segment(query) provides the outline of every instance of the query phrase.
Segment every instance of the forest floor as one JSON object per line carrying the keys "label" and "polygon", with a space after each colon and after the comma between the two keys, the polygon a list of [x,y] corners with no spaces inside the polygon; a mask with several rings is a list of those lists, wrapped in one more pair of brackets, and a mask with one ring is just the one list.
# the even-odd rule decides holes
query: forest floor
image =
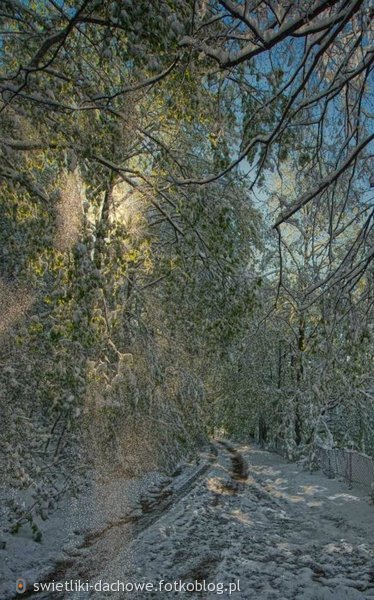
{"label": "forest floor", "polygon": [[[180,591],[166,591],[171,585],[194,584],[196,588],[213,590],[188,592],[190,598],[232,597],[241,600],[337,600],[374,599],[374,508],[360,488],[350,490],[344,482],[329,479],[322,474],[306,472],[298,465],[253,445],[239,447],[215,442],[211,450],[202,454],[200,463],[188,465],[171,480],[154,475],[136,489],[114,486],[97,495],[86,514],[91,516],[91,526],[81,517],[80,530],[74,529],[75,540],[68,543],[52,569],[44,564],[44,582],[73,581],[89,582],[91,591],[43,592],[26,592],[23,597],[80,599],[109,597],[141,599],[146,598],[180,597]],[[147,583],[152,591],[104,592],[104,583],[119,582],[124,584]],[[35,582],[37,563],[29,573],[17,573]],[[8,563],[8,577],[15,575],[15,567]],[[82,507],[77,506],[78,513],[82,515]]]}

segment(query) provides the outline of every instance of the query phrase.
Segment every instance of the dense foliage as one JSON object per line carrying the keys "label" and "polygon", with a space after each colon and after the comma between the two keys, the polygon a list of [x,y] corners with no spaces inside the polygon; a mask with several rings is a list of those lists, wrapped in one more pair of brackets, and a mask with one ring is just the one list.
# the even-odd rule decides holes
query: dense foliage
{"label": "dense foliage", "polygon": [[23,507],[13,500],[10,507],[14,532],[28,519],[39,537],[35,515],[45,518],[65,491],[73,491],[86,469],[130,475],[158,466],[169,469],[216,430],[273,443],[280,439],[290,455],[304,453],[322,441],[374,452],[373,373],[369,366],[373,350],[372,200],[370,196],[370,74],[373,62],[368,26],[370,2],[251,2],[170,0],[93,0],[50,2],[3,0],[1,13],[0,114],[0,192],[1,412],[2,416],[0,476],[5,485],[29,490],[34,498]]}

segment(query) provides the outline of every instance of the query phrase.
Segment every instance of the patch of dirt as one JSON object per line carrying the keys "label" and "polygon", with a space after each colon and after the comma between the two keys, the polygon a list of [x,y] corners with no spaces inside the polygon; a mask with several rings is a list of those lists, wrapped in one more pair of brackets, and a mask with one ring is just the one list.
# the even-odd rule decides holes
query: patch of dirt
{"label": "patch of dirt", "polygon": [[225,441],[218,442],[226,449],[227,449],[231,456],[232,472],[232,476],[234,480],[241,481],[246,481],[248,478],[248,465],[242,454],[227,442]]}

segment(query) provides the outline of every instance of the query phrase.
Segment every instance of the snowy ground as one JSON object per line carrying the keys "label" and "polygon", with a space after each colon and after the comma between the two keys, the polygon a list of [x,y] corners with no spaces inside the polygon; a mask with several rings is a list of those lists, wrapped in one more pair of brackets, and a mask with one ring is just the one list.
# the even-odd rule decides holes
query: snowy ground
{"label": "snowy ground", "polygon": [[[76,542],[65,549],[51,578],[58,580],[77,580],[94,582],[153,582],[156,591],[126,593],[91,592],[32,594],[37,598],[104,598],[109,597],[142,599],[149,598],[179,597],[178,593],[157,591],[160,580],[222,584],[226,586],[239,580],[240,591],[233,592],[232,597],[242,600],[327,600],[374,599],[374,508],[360,489],[348,490],[345,483],[329,479],[321,474],[311,474],[273,454],[251,446],[236,448],[235,454],[217,443],[217,457],[203,456],[200,467],[191,465],[173,481],[154,481],[143,496],[134,490],[110,491],[90,505],[97,524]],[[222,595],[206,592],[189,592],[189,598],[229,597],[227,589]],[[106,507],[98,522],[99,505]]]}
{"label": "snowy ground", "polygon": [[[47,521],[36,520],[43,534],[41,543],[34,542],[29,524],[24,525],[16,536],[6,532],[5,503],[10,496],[8,490],[1,490],[0,499],[0,600],[7,600],[15,596],[15,582],[20,576],[30,585],[34,582],[48,579],[55,574],[63,574],[70,564],[75,561],[75,557],[93,544],[95,539],[107,538],[111,528],[116,531],[128,523],[135,522],[152,508],[152,504],[158,503],[162,497],[174,492],[198,475],[205,468],[206,458],[203,451],[198,462],[184,463],[177,468],[181,473],[173,479],[164,476],[157,472],[151,472],[140,478],[108,480],[93,472],[86,483],[86,491],[78,498],[65,498]],[[26,505],[30,505],[30,498],[25,496]]]}

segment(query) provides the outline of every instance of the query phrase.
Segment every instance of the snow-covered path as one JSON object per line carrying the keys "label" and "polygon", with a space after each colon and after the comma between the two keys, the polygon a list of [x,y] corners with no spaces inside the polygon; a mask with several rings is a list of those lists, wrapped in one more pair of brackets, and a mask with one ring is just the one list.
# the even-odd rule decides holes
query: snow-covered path
{"label": "snow-covered path", "polygon": [[[231,597],[243,600],[323,600],[374,599],[374,508],[358,490],[348,490],[346,483],[328,479],[321,473],[311,474],[273,454],[251,446],[236,448],[235,453],[217,443],[217,454],[210,466],[201,472],[189,489],[166,509],[157,513],[147,522],[147,514],[135,522],[113,527],[74,554],[71,567],[64,571],[63,579],[79,579],[91,581],[153,582],[156,590],[160,580],[222,584],[227,587],[239,580],[240,591],[233,592]],[[176,592],[157,591],[125,593],[92,592],[92,598],[147,598],[182,597]],[[229,598],[228,588],[224,593],[190,592],[187,597],[204,599],[216,597]],[[90,592],[70,593],[62,597],[78,599],[91,597]],[[61,596],[36,594],[37,599]]]}
{"label": "snow-covered path", "polygon": [[[203,581],[228,584],[240,580],[240,591],[232,594],[236,599],[292,600],[353,599],[374,598],[374,568],[373,559],[374,509],[357,491],[349,491],[344,483],[330,480],[321,474],[310,474],[271,453],[247,446],[238,449],[240,454],[234,455],[219,445],[218,455],[211,468],[202,475],[191,491],[155,522],[131,542],[131,534],[111,556],[106,565],[95,573],[95,580],[141,582]],[[145,598],[180,597],[178,593],[156,591],[124,594],[129,598]],[[240,477],[240,455],[244,457],[249,467],[248,478]],[[189,593],[190,598],[213,598],[216,593]],[[227,591],[220,597],[228,597]]]}

